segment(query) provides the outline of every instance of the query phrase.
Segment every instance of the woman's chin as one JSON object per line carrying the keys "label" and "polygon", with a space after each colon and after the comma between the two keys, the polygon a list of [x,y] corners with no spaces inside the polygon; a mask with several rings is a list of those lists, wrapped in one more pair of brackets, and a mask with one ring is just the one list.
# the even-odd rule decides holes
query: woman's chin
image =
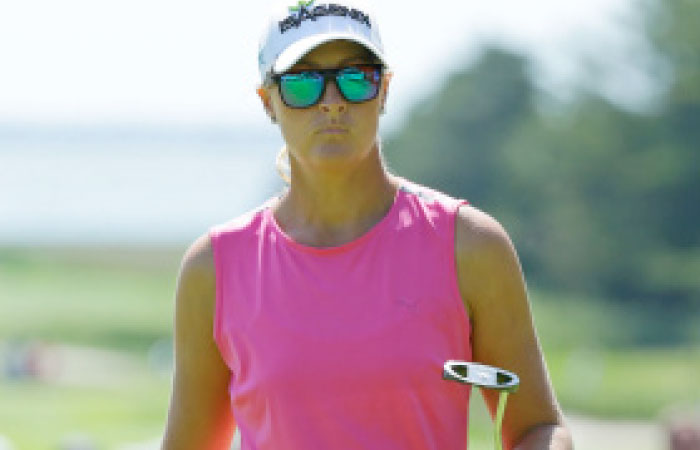
{"label": "woman's chin", "polygon": [[327,139],[316,145],[311,152],[316,158],[321,159],[335,160],[336,159],[346,159],[352,157],[355,152],[356,154],[356,147],[351,144],[347,139]]}

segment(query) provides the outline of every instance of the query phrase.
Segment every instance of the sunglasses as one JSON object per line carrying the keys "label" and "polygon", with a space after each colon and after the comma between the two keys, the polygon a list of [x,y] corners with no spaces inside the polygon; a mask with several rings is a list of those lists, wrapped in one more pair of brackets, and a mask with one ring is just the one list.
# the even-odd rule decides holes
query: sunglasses
{"label": "sunglasses", "polygon": [[273,74],[271,78],[279,87],[280,96],[285,104],[291,108],[308,108],[318,103],[323,96],[328,80],[333,80],[338,90],[344,99],[351,103],[362,103],[376,98],[378,94],[384,67],[380,64],[359,64],[335,69],[313,69],[289,72],[281,74]]}

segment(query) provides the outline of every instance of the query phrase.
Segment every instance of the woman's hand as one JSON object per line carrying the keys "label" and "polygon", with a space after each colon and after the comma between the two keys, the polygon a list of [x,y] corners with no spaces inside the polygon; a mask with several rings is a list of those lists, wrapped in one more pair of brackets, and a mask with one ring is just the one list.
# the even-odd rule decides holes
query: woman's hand
{"label": "woman's hand", "polygon": [[[497,221],[480,210],[468,205],[460,208],[456,219],[455,244],[458,280],[462,297],[471,320],[473,360],[478,362],[503,368],[516,373],[520,379],[520,389],[509,397],[503,423],[503,435],[504,449],[571,449],[573,445],[552,388],[533,323],[524,280],[516,252],[507,233]],[[497,408],[498,392],[482,390],[485,401],[493,417]]]}
{"label": "woman's hand", "polygon": [[211,246],[208,236],[201,236],[187,251],[183,259],[177,284],[174,339],[175,349],[175,363],[172,396],[162,450],[188,449],[217,450],[228,450],[235,427],[228,396],[229,370],[222,358],[213,338],[213,321],[215,302],[215,271]]}

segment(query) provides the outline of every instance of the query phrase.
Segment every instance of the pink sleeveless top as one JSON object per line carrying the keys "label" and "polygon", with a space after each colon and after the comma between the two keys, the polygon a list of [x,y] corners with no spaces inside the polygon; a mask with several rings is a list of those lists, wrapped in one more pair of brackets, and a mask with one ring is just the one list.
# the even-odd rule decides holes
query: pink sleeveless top
{"label": "pink sleeveless top", "polygon": [[470,324],[458,290],[454,254],[454,226],[457,207],[468,202],[404,180],[387,215],[364,235],[342,246],[321,248],[305,246],[292,240],[276,223],[269,202],[257,209],[210,230],[216,270],[215,342],[231,372],[229,391],[232,410],[241,434],[241,450],[330,449],[393,450],[465,450],[470,387],[442,379],[442,364],[449,359],[471,360]]}

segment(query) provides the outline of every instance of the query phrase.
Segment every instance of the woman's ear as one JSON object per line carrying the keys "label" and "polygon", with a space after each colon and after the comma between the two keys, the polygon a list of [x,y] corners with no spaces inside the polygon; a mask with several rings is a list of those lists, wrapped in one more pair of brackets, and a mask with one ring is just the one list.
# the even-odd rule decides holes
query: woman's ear
{"label": "woman's ear", "polygon": [[380,111],[383,114],[385,111],[385,107],[388,93],[389,85],[391,81],[393,76],[393,72],[386,72],[383,76],[384,78],[382,86],[381,108]]}
{"label": "woman's ear", "polygon": [[262,102],[265,110],[268,115],[273,123],[277,123],[276,117],[271,103],[270,95],[269,91],[265,87],[261,85],[257,89],[256,91]]}

